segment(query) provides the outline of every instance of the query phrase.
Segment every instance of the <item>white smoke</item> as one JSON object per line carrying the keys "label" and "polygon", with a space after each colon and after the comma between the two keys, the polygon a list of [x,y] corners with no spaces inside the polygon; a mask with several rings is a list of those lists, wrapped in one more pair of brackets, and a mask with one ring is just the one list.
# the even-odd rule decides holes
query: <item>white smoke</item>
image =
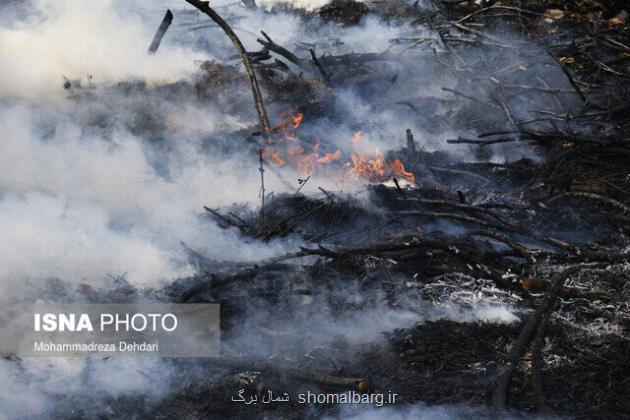
{"label": "white smoke", "polygon": [[[157,358],[146,357],[136,358],[121,357],[108,359],[96,358],[28,358],[20,361],[0,359],[0,419],[51,418],[51,411],[61,407],[58,402],[70,398],[78,403],[75,412],[91,407],[96,410],[100,403],[99,399],[138,395],[147,403],[169,390],[170,367]],[[78,404],[82,401],[89,400],[89,404]]]}
{"label": "white smoke", "polygon": [[[254,156],[229,159],[201,154],[197,136],[210,134],[221,125],[243,126],[242,122],[211,107],[203,110],[191,105],[164,106],[157,110],[170,128],[170,154],[159,157],[166,162],[168,179],[151,165],[156,152],[146,142],[114,122],[133,110],[130,101],[114,97],[107,103],[86,107],[84,102],[69,101],[62,87],[62,76],[83,81],[89,73],[97,86],[136,79],[153,84],[164,84],[188,78],[197,68],[198,53],[165,40],[158,54],[149,57],[146,49],[166,7],[181,3],[169,1],[150,12],[151,20],[142,19],[143,3],[138,10],[113,0],[91,3],[66,0],[60,1],[38,0],[27,5],[34,11],[27,20],[13,22],[10,27],[0,29],[0,117],[4,137],[0,145],[0,187],[3,192],[0,199],[2,257],[0,279],[7,288],[24,280],[57,277],[65,281],[98,285],[107,275],[127,273],[126,279],[134,284],[147,286],[192,273],[179,244],[181,240],[212,258],[249,261],[274,255],[288,248],[281,246],[252,244],[251,248],[234,232],[221,230],[215,224],[201,221],[198,216],[204,206],[217,207],[237,202],[256,202],[259,184]],[[102,131],[86,126],[93,113],[105,114],[113,122]],[[267,185],[274,189],[274,174],[267,173]]]}
{"label": "white smoke", "polygon": [[[156,55],[145,54],[165,8],[184,3],[177,1],[150,2],[39,0],[28,3],[33,12],[28,18],[0,28],[0,283],[5,301],[24,292],[25,282],[55,277],[72,284],[85,283],[99,287],[108,276],[124,274],[131,284],[155,288],[174,278],[192,274],[179,241],[216,260],[255,261],[298,249],[291,239],[263,244],[243,239],[236,230],[221,230],[216,224],[200,217],[203,205],[218,207],[237,202],[257,205],[260,185],[256,157],[243,152],[240,156],[208,155],[201,141],[220,142],[218,131],[225,126],[242,128],[253,123],[238,116],[228,116],[212,106],[181,105],[168,96],[146,99],[169,127],[160,148],[122,124],[135,111],[133,102],[100,89],[106,86],[137,79],[154,86],[189,79],[197,68],[197,59],[233,50],[219,29],[208,28],[213,40],[203,53],[175,42],[175,36],[195,38],[174,24]],[[167,392],[167,381],[156,381],[165,365],[155,361],[26,360],[22,365],[4,359],[0,361],[0,416],[12,418],[43,414],[60,397],[78,392],[87,384],[108,395]],[[331,22],[306,31],[300,17],[281,14],[272,16],[235,7],[229,10],[244,17],[233,24],[249,50],[257,49],[256,37],[261,29],[292,51],[300,41],[314,44],[317,53],[383,52],[391,46],[390,40],[410,29],[366,16],[358,26],[341,30]],[[378,309],[336,320],[337,324],[327,325],[331,317],[322,316],[320,340],[339,332],[356,341],[377,339],[382,333],[429,319],[449,319],[465,322],[515,322],[515,315],[507,307],[478,305],[465,309],[450,307],[432,317],[404,311]],[[420,145],[429,144],[436,136],[425,135],[417,116],[399,115],[392,109],[378,110],[354,91],[338,89],[336,103],[340,113],[350,121],[375,128],[378,134],[365,133],[366,144],[388,150],[403,144],[404,128],[412,128]],[[400,73],[417,83],[392,87],[405,95],[438,95],[441,83],[454,83],[450,77],[438,77],[424,61]],[[69,92],[62,90],[63,76],[86,85],[94,84],[95,101],[68,99]],[[327,140],[339,145],[349,144],[354,128],[349,125],[325,128]],[[285,191],[271,170],[266,172],[268,190]],[[327,1],[293,1],[293,6],[314,10]],[[106,115],[106,124],[91,123],[92,114]],[[315,189],[324,182],[312,180],[304,190]],[[267,8],[280,2],[265,0],[258,3]],[[439,81],[423,85],[422,78]],[[27,296],[37,296],[37,291],[29,290]],[[202,15],[199,22],[210,22]]]}
{"label": "white smoke", "polygon": [[510,324],[521,321],[513,309],[503,304],[495,303],[489,303],[481,301],[475,302],[467,307],[449,303],[432,306],[429,312],[428,318],[433,321],[443,319],[463,323],[476,323],[474,322],[505,324]]}
{"label": "white smoke", "polygon": [[256,4],[270,11],[274,6],[288,6],[297,9],[302,9],[310,11],[316,10],[330,3],[333,0],[256,0]]}
{"label": "white smoke", "polygon": [[[5,135],[0,145],[0,187],[4,192],[0,197],[0,240],[3,250],[0,260],[0,280],[6,285],[28,279],[55,277],[75,283],[97,284],[109,274],[128,273],[128,280],[135,284],[148,285],[190,274],[179,240],[215,259],[250,260],[271,256],[287,248],[272,245],[247,247],[234,232],[221,230],[215,224],[201,221],[198,216],[203,205],[220,206],[235,202],[256,200],[259,183],[255,161],[215,159],[198,153],[198,143],[179,144],[166,159],[171,179],[161,176],[150,162],[151,149],[140,139],[119,128],[103,136],[88,131],[53,112],[53,131],[47,134],[41,126],[48,122],[35,109],[25,106],[10,106],[0,110]],[[241,172],[241,177],[235,177],[234,172]]]}
{"label": "white smoke", "polygon": [[118,3],[113,0],[100,0],[96,2],[88,2],[73,0],[37,0],[28,5],[35,10],[27,20],[16,22],[10,27],[0,29],[0,97],[28,97],[42,99],[49,95],[60,95],[64,76],[71,80],[82,80],[85,84],[89,74],[97,82],[110,82],[139,78],[150,83],[174,82],[194,72],[196,68],[194,60],[200,58],[200,54],[165,41],[160,54],[149,55],[145,53],[162,16],[157,15],[152,27],[144,23],[137,15],[130,13],[123,17],[117,12]]}

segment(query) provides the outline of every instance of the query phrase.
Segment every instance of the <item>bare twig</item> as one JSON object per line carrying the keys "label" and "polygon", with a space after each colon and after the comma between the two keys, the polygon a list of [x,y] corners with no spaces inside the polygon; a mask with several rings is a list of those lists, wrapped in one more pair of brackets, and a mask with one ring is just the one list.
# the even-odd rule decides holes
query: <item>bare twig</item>
{"label": "bare twig", "polygon": [[325,80],[329,80],[329,76],[325,71],[323,67],[317,58],[315,53],[313,49],[309,49],[310,54],[313,62],[316,67],[317,67],[324,78]]}
{"label": "bare twig", "polygon": [[492,6],[479,9],[467,15],[455,22],[460,24],[468,20],[473,17],[483,13],[495,10],[512,11],[516,12],[520,14],[529,14],[535,16],[541,16],[541,14],[524,9],[515,7],[504,6],[498,5],[492,5]]}
{"label": "bare twig", "polygon": [[325,190],[321,187],[318,187],[319,190],[323,192],[330,201],[332,203],[334,203],[334,200],[331,194]]}
{"label": "bare twig", "polygon": [[299,187],[294,194],[294,196],[297,195],[310,179],[311,178],[310,174],[306,179],[302,180],[303,179],[298,180],[300,181],[300,185]]}
{"label": "bare twig", "polygon": [[501,138],[489,140],[480,140],[460,138],[458,139],[451,139],[447,140],[447,144],[470,144],[477,145],[481,147],[489,146],[493,144],[506,143],[514,142],[518,140],[517,138]]}
{"label": "bare twig", "polygon": [[587,99],[581,89],[572,76],[568,70],[558,59],[551,51],[548,46],[545,46],[546,51],[565,75],[571,85],[582,101],[582,102],[587,103]]}

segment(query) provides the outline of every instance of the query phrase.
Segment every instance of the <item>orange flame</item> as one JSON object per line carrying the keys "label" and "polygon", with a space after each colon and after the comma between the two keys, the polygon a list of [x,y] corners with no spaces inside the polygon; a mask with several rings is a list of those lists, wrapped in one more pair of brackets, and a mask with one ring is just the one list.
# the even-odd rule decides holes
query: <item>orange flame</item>
{"label": "orange flame", "polygon": [[271,131],[277,132],[281,132],[291,128],[295,129],[299,127],[304,118],[304,114],[299,112],[294,115],[292,115],[290,110],[286,111],[280,112],[280,117],[284,118],[288,117],[289,120],[283,123],[277,127]]}
{"label": "orange flame", "polygon": [[317,159],[317,163],[324,164],[328,164],[332,162],[341,158],[342,154],[343,153],[339,150],[336,151],[332,153],[330,152],[325,154],[324,156]]}
{"label": "orange flame", "polygon": [[[342,158],[342,152],[338,150],[320,154],[321,143],[318,138],[309,150],[305,149],[301,143],[299,136],[293,131],[299,128],[304,119],[304,113],[293,113],[289,110],[279,114],[285,121],[272,130],[272,135],[268,141],[269,145],[262,155],[263,159],[274,166],[282,166],[287,164],[296,169],[301,176],[310,176],[319,166],[328,165]],[[399,159],[388,161],[380,150],[376,149],[374,155],[360,150],[362,135],[362,131],[356,131],[352,137],[352,146],[355,151],[350,157],[351,161],[344,164],[343,168],[350,172],[358,175],[371,181],[378,182],[391,177],[401,177],[411,182],[415,182],[415,176],[407,170]],[[291,146],[286,141],[290,142]]]}
{"label": "orange flame", "polygon": [[405,170],[404,164],[398,159],[395,160],[390,163],[390,169],[393,175],[402,177],[410,181],[411,182],[415,182],[415,176],[410,172]]}
{"label": "orange flame", "polygon": [[375,152],[376,158],[370,158],[370,155],[366,152],[359,154],[359,150],[362,137],[362,131],[356,131],[352,138],[352,143],[354,150],[358,153],[351,156],[352,162],[347,163],[345,167],[351,171],[361,176],[375,181],[380,178],[391,177],[402,177],[413,183],[415,182],[415,176],[410,172],[406,171],[403,163],[399,159],[389,162],[378,148]]}
{"label": "orange flame", "polygon": [[279,153],[277,151],[273,151],[263,150],[262,154],[262,158],[269,163],[273,164],[275,166],[283,166],[286,162],[281,158]]}

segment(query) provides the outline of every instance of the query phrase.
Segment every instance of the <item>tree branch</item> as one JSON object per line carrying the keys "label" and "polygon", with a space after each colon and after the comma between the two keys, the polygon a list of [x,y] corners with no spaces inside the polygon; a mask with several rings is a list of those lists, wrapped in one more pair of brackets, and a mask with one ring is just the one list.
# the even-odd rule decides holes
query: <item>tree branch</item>
{"label": "tree branch", "polygon": [[184,0],[211,18],[214,22],[218,24],[232,42],[240,57],[244,65],[251,87],[257,113],[263,134],[268,133],[271,129],[269,121],[252,64],[249,56],[240,40],[225,20],[210,7],[208,1],[190,0]]}

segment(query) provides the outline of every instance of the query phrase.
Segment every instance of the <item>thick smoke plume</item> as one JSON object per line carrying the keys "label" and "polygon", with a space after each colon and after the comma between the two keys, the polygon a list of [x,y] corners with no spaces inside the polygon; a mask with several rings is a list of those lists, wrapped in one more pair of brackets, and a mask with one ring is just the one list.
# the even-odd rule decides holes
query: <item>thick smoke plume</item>
{"label": "thick smoke plume", "polygon": [[[293,251],[303,243],[293,238],[263,243],[243,238],[236,229],[224,230],[202,215],[203,206],[220,207],[237,202],[257,206],[260,186],[256,155],[241,147],[242,135],[225,134],[250,129],[255,123],[252,105],[244,83],[234,93],[235,113],[226,113],[218,104],[189,101],[202,59],[238,64],[230,45],[217,28],[189,29],[209,21],[174,1],[151,2],[40,0],[12,2],[4,6],[0,36],[0,239],[0,282],[3,292],[2,301],[38,299],[40,283],[53,278],[76,287],[87,285],[96,288],[110,288],[112,278],[124,277],[131,285],[147,289],[160,287],[172,280],[193,275],[197,270],[181,243],[212,261],[255,261]],[[440,87],[455,87],[466,82],[436,72],[433,48],[415,47],[390,68],[391,76],[379,104],[360,85],[339,89],[332,103],[337,120],[306,115],[302,132],[348,154],[354,132],[363,130],[365,147],[386,152],[404,146],[404,128],[412,128],[420,147],[440,150],[445,139],[457,133],[440,118],[446,110],[425,110],[437,118],[423,121],[415,112],[400,104],[410,98],[445,96]],[[59,395],[91,393],[97,399],[137,393],[152,397],[169,391],[170,366],[158,360],[27,360],[18,365],[5,359],[0,363],[0,417],[45,416]],[[305,25],[299,16],[282,13],[270,15],[236,5],[223,8],[248,49],[257,49],[258,30],[264,30],[277,42],[306,56],[309,51],[295,47],[300,43],[312,44],[319,54],[402,51],[389,40],[403,36],[409,28],[368,16],[358,26],[343,29],[328,21]],[[425,313],[390,310],[380,306],[332,324],[334,331],[358,341],[378,338],[381,333],[427,320],[450,319],[465,322],[515,322],[518,318],[508,306],[475,302],[469,307],[424,305]],[[145,52],[166,7],[175,7],[175,24],[154,56]],[[266,172],[268,191],[291,192],[298,174],[285,169]],[[311,326],[322,342],[332,333],[325,308]],[[302,192],[315,193],[318,186],[340,187],[333,179],[312,180]],[[293,1],[292,6],[313,11],[329,2],[323,1]],[[374,337],[352,335],[375,324]],[[434,46],[439,37],[426,28],[427,44]],[[282,2],[263,0],[256,3],[267,9]],[[434,409],[438,418],[451,410]],[[464,101],[451,101],[457,110]],[[346,186],[346,192],[362,188]],[[562,77],[552,72],[552,81]]]}

